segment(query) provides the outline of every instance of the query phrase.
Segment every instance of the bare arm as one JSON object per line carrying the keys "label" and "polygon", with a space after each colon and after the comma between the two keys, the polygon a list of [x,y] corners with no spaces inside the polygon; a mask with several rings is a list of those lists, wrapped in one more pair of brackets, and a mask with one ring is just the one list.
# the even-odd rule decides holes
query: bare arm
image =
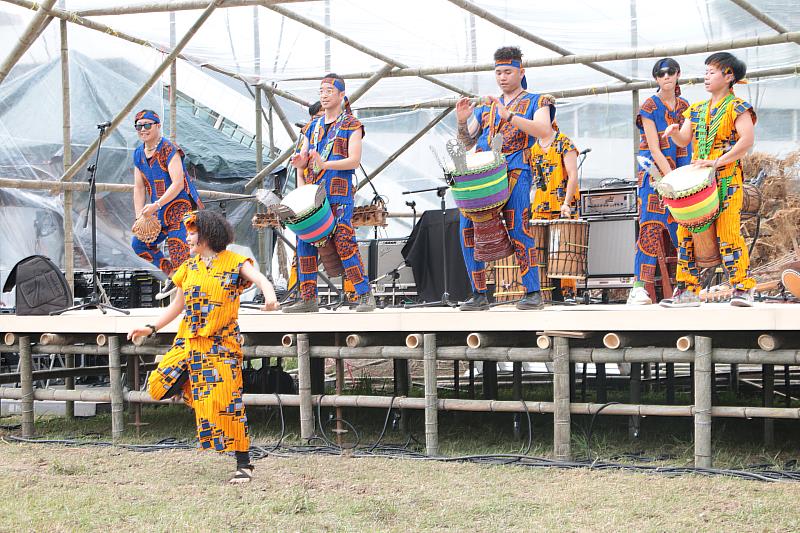
{"label": "bare arm", "polygon": [[468,97],[463,97],[456,102],[457,134],[458,140],[464,145],[467,150],[471,149],[476,143],[480,128],[480,124],[474,118],[473,114],[475,106]]}
{"label": "bare arm", "polygon": [[254,265],[246,261],[240,268],[240,275],[245,279],[255,284],[262,292],[265,299],[265,303],[260,310],[266,311],[277,310],[279,306],[277,300],[272,284],[269,281]]}
{"label": "bare arm", "polygon": [[651,154],[652,158],[662,175],[665,175],[673,170],[668,161],[661,151],[660,146],[660,141],[656,127],[654,122],[650,119],[642,117],[642,123],[648,148]]}
{"label": "bare arm", "polygon": [[564,154],[563,159],[564,165],[568,178],[564,204],[562,207],[562,216],[570,216],[569,207],[569,203],[574,196],[578,186],[578,178],[577,163],[578,155],[577,150],[573,149]]}
{"label": "bare arm", "polygon": [[692,139],[692,122],[687,119],[682,126],[676,124],[672,124],[668,126],[663,135],[664,138],[669,138],[670,136],[677,146],[684,147],[689,145]]}
{"label": "bare arm", "polygon": [[145,178],[138,168],[134,167],[134,188],[133,192],[134,202],[134,211],[137,218],[141,215],[142,210],[146,202],[146,195]]}
{"label": "bare arm", "polygon": [[[184,292],[180,290],[158,318],[153,324],[157,330],[163,329],[183,312],[184,308],[185,297]],[[127,335],[127,339],[131,340],[135,337],[141,337],[150,335],[152,331],[148,326],[142,326],[131,329]]]}

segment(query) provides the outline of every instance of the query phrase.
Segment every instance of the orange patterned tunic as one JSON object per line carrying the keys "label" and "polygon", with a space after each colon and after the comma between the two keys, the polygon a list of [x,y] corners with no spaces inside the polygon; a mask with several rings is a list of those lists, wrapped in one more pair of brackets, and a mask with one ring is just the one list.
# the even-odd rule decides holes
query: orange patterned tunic
{"label": "orange patterned tunic", "polygon": [[242,264],[253,260],[226,250],[219,253],[209,267],[196,256],[186,261],[173,276],[174,283],[184,291],[185,312],[173,344],[149,379],[148,388],[153,399],[162,399],[185,372],[189,378],[182,387],[183,400],[195,410],[198,441],[202,449],[212,449],[220,452],[245,451],[249,449],[248,427],[242,395],[242,365],[243,357],[237,320],[240,293],[251,284],[240,276]]}

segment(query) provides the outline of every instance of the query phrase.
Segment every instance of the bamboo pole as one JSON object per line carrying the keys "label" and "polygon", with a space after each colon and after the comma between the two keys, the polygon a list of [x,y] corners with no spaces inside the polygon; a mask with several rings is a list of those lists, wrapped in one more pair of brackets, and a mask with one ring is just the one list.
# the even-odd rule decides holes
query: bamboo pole
{"label": "bamboo pole", "polygon": [[424,368],[425,410],[425,431],[426,453],[429,456],[438,456],[438,398],[437,393],[436,334],[430,334],[426,333],[424,336]]}
{"label": "bamboo pole", "polygon": [[307,334],[297,334],[297,341],[298,373],[298,391],[300,398],[300,415],[301,439],[306,440],[310,439],[314,433],[314,419],[311,401],[311,376],[310,357],[309,340]]}
{"label": "bamboo pole", "polygon": [[[30,190],[48,190],[55,193],[63,191],[89,191],[89,184],[84,182],[68,182],[41,180],[0,178],[0,188],[14,188]],[[97,192],[129,193],[133,191],[133,185],[129,184],[103,183],[96,183]],[[204,197],[210,199],[237,199],[246,197],[246,195],[233,193],[226,193],[215,191],[202,189],[197,191]]]}
{"label": "bamboo pole", "polygon": [[[521,67],[526,68],[534,68],[627,60],[689,55],[721,51],[800,42],[800,30],[780,34],[714,41],[706,41],[673,46],[634,48],[601,53],[581,54],[523,60]],[[399,67],[390,73],[388,77],[397,77],[443,75],[493,71],[495,67],[494,61],[484,63],[415,68]],[[370,78],[372,71],[342,74],[343,79]],[[297,80],[306,78],[292,78]]]}
{"label": "bamboo pole", "polygon": [[552,340],[554,345],[553,364],[554,373],[553,380],[554,410],[554,456],[556,460],[567,461],[571,460],[570,433],[570,407],[571,399],[569,393],[569,382],[570,356],[569,339],[562,337],[556,337]]}
{"label": "bamboo pole", "polygon": [[[200,16],[173,49],[129,101],[117,114],[112,120],[110,126],[106,132],[106,136],[110,135],[128,115],[134,107],[158,80],[169,66],[176,58],[213,12],[223,0],[212,0]],[[61,178],[64,182],[71,180],[85,165],[89,158],[99,145],[99,139],[96,139],[65,172]]]}
{"label": "bamboo pole", "polygon": [[677,339],[676,343],[676,347],[679,351],[683,352],[687,352],[693,348],[694,348],[694,335],[685,335],[687,336],[682,336]]}
{"label": "bamboo pole", "polygon": [[[696,414],[696,407],[690,406],[649,405],[585,403],[572,403],[569,412],[578,415],[645,416],[691,417]],[[555,412],[555,404],[551,402],[527,402],[525,407],[518,401],[451,399],[437,399],[437,410],[446,411],[523,413],[527,411],[532,414],[546,414]],[[335,395],[311,398],[311,405],[320,405],[324,407],[350,407],[387,409],[391,404],[394,408],[424,410],[427,402],[424,398],[391,398],[387,396]],[[800,420],[800,409],[733,406],[714,406],[709,413],[713,417],[749,419],[756,418],[767,418]],[[33,399],[37,401],[81,401],[107,403],[111,401],[110,389],[88,389],[69,391],[61,389],[33,389]],[[246,406],[278,406],[279,401],[274,394],[244,394],[243,399]],[[146,391],[129,391],[124,394],[124,400],[132,404],[141,403],[169,404],[170,400],[154,401]],[[22,400],[24,395],[21,388],[0,387],[0,399]],[[297,408],[301,403],[300,395],[280,394],[280,405]]]}
{"label": "bamboo pole", "polygon": [[694,370],[695,398],[694,403],[695,409],[694,422],[695,458],[695,467],[702,468],[712,468],[711,419],[712,404],[711,399],[711,387],[712,349],[711,338],[698,335],[695,339],[695,357]]}
{"label": "bamboo pole", "polygon": [[[400,69],[407,68],[407,65],[361,44],[343,34],[313,20],[302,16],[288,9],[275,5],[267,5],[265,2],[265,7],[280,14],[285,17],[293,20],[313,29],[361,52]],[[473,96],[473,94],[449,83],[437,79],[423,73],[419,77],[463,96]],[[371,78],[376,74],[373,72],[368,74],[365,78]],[[391,71],[386,73],[391,76]]]}
{"label": "bamboo pole", "polygon": [[121,365],[120,340],[118,336],[113,335],[108,338],[109,356],[109,376],[111,392],[111,409],[112,431],[112,440],[115,441],[122,437],[124,429],[124,404]]}
{"label": "bamboo pole", "polygon": [[621,333],[610,332],[605,334],[603,338],[603,344],[606,348],[614,350],[618,349],[621,347],[630,345],[631,336]]}
{"label": "bamboo pole", "polygon": [[32,355],[31,350],[30,337],[26,336],[19,336],[20,381],[22,397],[21,398],[21,424],[22,436],[25,438],[30,438],[34,436],[34,404],[32,369]]}
{"label": "bamboo pole", "polygon": [[350,96],[358,99],[382,79],[386,77],[394,68],[393,64],[387,63],[377,71],[353,92]]}
{"label": "bamboo pole", "polygon": [[359,190],[366,185],[392,163],[409,148],[422,138],[428,132],[432,129],[452,111],[452,108],[448,108],[438,115],[423,128],[393,153],[382,163],[374,170],[362,181],[357,186],[356,190]]}
{"label": "bamboo pole", "polygon": [[[71,370],[75,368],[75,354],[65,354],[65,365],[66,369]],[[65,416],[70,419],[74,417],[74,401],[65,401]],[[72,376],[68,376],[64,378],[64,388],[71,391],[75,390],[75,378]]]}
{"label": "bamboo pole", "polygon": [[[170,79],[169,102],[170,118],[169,116],[170,141],[174,143],[177,141],[177,58],[170,63]],[[176,16],[174,11],[169,12],[170,28],[170,47],[174,49],[176,42]]]}
{"label": "bamboo pole", "polygon": [[281,341],[281,345],[284,347],[290,347],[295,345],[297,341],[297,337],[296,334],[286,334],[282,336]]}
{"label": "bamboo pole", "polygon": [[785,345],[787,340],[785,336],[778,334],[762,334],[757,338],[757,343],[760,349],[767,352],[771,352],[779,349]]}
{"label": "bamboo pole", "polygon": [[[208,4],[202,0],[164,0],[157,2],[143,3],[119,6],[80,10],[76,15],[83,16],[112,16],[130,14],[136,14],[153,13],[171,11],[194,10],[204,9]],[[247,6],[254,6],[277,3],[298,3],[309,2],[313,0],[225,0],[220,3],[220,8],[225,8]]]}
{"label": "bamboo pole", "polygon": [[18,342],[16,334],[15,334],[11,332],[6,332],[4,335],[4,344],[7,346],[12,346],[14,345]]}
{"label": "bamboo pole", "polygon": [[284,111],[277,101],[275,97],[271,92],[267,91],[266,96],[272,108],[276,113],[284,128],[287,132],[293,143],[297,142],[298,136],[291,124]]}
{"label": "bamboo pole", "polygon": [[539,335],[536,340],[537,347],[542,350],[547,350],[551,348],[552,342],[551,337],[546,335]]}
{"label": "bamboo pole", "polygon": [[[637,362],[635,363],[631,363],[629,386],[629,393],[630,403],[637,404],[641,402],[641,381],[642,371],[641,367],[642,363]],[[639,439],[641,428],[641,419],[637,416],[633,416],[629,418],[628,424],[629,438],[632,439]]]}
{"label": "bamboo pole", "polygon": [[3,82],[12,69],[52,20],[52,16],[48,14],[48,10],[54,5],[56,0],[45,0],[38,7],[37,11],[8,55],[0,66],[0,85]]}
{"label": "bamboo pole", "polygon": [[415,333],[407,335],[405,343],[408,348],[412,349],[416,349],[420,347],[423,341],[423,335],[419,333]]}
{"label": "bamboo pole", "polygon": [[761,22],[770,27],[779,33],[786,33],[788,30],[776,20],[754,6],[746,0],[729,0]]}
{"label": "bamboo pole", "polygon": [[[763,384],[763,407],[768,408],[773,407],[775,394],[774,388],[775,374],[774,365],[770,364],[766,364],[762,366]],[[774,420],[764,419],[763,435],[764,445],[767,448],[771,448],[775,445],[774,432]]]}
{"label": "bamboo pole", "polygon": [[[62,137],[63,151],[62,158],[63,170],[71,165],[72,154],[71,149],[71,103],[69,69],[69,55],[67,21],[59,19],[61,54],[60,58],[61,68],[62,98]],[[73,208],[73,191],[64,191],[63,206],[64,254],[65,277],[70,290],[70,294],[74,296],[74,257]]]}
{"label": "bamboo pole", "polygon": [[[510,32],[516,36],[521,37],[542,47],[555,52],[563,56],[575,55],[573,53],[552,42],[537,36],[529,32],[523,28],[495,15],[489,11],[478,6],[470,1],[464,0],[447,0],[455,5],[497,26]],[[628,77],[600,65],[594,63],[588,62],[586,66],[604,74],[625,82],[632,81]]]}

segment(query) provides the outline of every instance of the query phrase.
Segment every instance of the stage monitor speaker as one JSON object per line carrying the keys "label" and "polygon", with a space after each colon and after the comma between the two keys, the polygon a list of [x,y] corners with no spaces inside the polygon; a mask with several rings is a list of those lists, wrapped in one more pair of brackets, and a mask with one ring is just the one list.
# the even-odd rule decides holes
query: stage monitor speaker
{"label": "stage monitor speaker", "polygon": [[590,220],[589,244],[588,253],[588,271],[587,288],[594,288],[631,287],[633,281],[636,244],[636,221],[633,217],[620,219],[602,219]]}
{"label": "stage monitor speaker", "polygon": [[396,282],[397,288],[405,288],[414,285],[414,278],[412,269],[406,265],[405,261],[402,255],[402,250],[408,240],[407,238],[399,239],[392,239],[384,238],[371,241],[370,252],[370,280],[374,281],[380,279],[380,284],[391,287],[392,281],[391,273],[396,269],[399,276]]}
{"label": "stage monitor speaker", "polygon": [[3,292],[9,292],[16,286],[15,298],[16,302],[16,314],[21,316],[32,315],[44,315],[70,307],[73,303],[72,295],[64,275],[61,271],[49,258],[39,255],[33,255],[19,261],[12,269],[3,288]]}

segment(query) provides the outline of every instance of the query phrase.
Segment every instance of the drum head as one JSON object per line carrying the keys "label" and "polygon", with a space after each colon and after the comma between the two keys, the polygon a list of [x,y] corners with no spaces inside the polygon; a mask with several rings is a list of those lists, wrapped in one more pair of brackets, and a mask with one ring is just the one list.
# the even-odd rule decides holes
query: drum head
{"label": "drum head", "polygon": [[688,196],[704,189],[708,184],[713,182],[715,172],[713,168],[707,167],[698,167],[690,165],[686,165],[670,172],[657,183],[656,187],[659,193],[669,198],[680,198]]}
{"label": "drum head", "polygon": [[[467,169],[472,170],[490,166],[495,163],[495,157],[493,151],[486,151],[482,152],[468,152],[466,155],[466,161]],[[449,174],[455,172],[455,167],[452,161],[446,161],[446,170]]]}
{"label": "drum head", "polygon": [[293,218],[300,218],[308,214],[321,205],[325,198],[325,191],[323,183],[316,185],[309,185],[301,186],[287,194],[281,202],[281,206],[289,209],[294,213]]}

